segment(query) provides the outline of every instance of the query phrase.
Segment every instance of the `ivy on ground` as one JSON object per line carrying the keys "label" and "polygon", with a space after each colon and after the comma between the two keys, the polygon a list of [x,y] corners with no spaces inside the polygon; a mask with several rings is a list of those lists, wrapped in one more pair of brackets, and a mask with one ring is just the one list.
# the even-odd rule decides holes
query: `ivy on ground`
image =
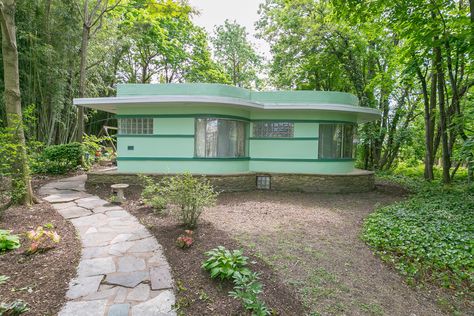
{"label": "ivy on ground", "polygon": [[443,187],[438,184],[427,184],[412,197],[405,201],[381,208],[369,216],[364,225],[362,238],[375,249],[382,259],[393,264],[396,268],[412,282],[421,281],[429,281],[441,286],[452,289],[459,293],[469,293],[474,280],[474,191],[472,187],[460,186]]}

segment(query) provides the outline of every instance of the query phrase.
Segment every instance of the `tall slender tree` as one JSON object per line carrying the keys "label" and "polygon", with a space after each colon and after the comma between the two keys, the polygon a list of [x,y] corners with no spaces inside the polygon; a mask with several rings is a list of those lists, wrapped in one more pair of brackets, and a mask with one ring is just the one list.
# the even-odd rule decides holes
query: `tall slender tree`
{"label": "tall slender tree", "polygon": [[15,14],[16,4],[15,0],[0,0],[0,19],[2,35],[2,48],[4,75],[4,81],[5,89],[4,94],[7,118],[7,125],[14,133],[13,139],[18,145],[17,156],[13,163],[12,170],[12,192],[16,192],[13,196],[13,202],[22,204],[31,205],[35,200],[32,190],[27,159],[24,131],[22,123],[21,99],[19,81],[18,54],[16,40]]}
{"label": "tall slender tree", "polygon": [[[82,8],[78,3],[79,12],[80,12],[83,24],[82,31],[82,37],[80,55],[79,87],[79,98],[85,97],[86,81],[87,61],[90,36],[96,31],[100,29],[103,17],[106,13],[111,11],[120,4],[121,0],[110,1],[108,0],[96,0],[91,3],[87,0],[82,0]],[[82,139],[84,131],[84,107],[78,107],[77,123],[78,125],[76,137],[77,141],[82,142]]]}

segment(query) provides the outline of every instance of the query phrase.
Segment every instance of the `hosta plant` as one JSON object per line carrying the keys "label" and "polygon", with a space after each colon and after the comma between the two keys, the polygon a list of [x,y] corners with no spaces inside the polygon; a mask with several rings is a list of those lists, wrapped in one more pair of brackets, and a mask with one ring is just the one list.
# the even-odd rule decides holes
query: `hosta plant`
{"label": "hosta plant", "polygon": [[56,232],[48,229],[44,229],[44,227],[40,226],[35,230],[31,230],[26,233],[27,238],[30,242],[30,245],[27,251],[27,253],[31,254],[35,253],[39,250],[45,249],[45,246],[49,239],[54,243],[59,243],[61,238]]}
{"label": "hosta plant", "polygon": [[263,316],[271,314],[264,302],[259,299],[257,296],[263,292],[263,285],[258,281],[259,277],[258,273],[252,272],[245,275],[238,273],[233,274],[234,290],[228,293],[232,297],[241,300],[243,304],[245,309],[251,311],[252,315],[259,316]]}
{"label": "hosta plant", "polygon": [[3,303],[5,302],[0,303],[0,315],[11,316],[15,316],[20,315],[28,311],[29,311],[29,309],[27,303],[21,300],[15,300],[15,301],[8,303]]}
{"label": "hosta plant", "polygon": [[5,284],[9,278],[9,276],[4,275],[0,275],[0,285]]}
{"label": "hosta plant", "polygon": [[205,255],[209,258],[202,263],[202,268],[206,270],[210,273],[211,278],[232,279],[235,273],[238,273],[242,275],[248,275],[251,271],[246,267],[248,258],[244,256],[242,250],[235,250],[231,251],[222,246],[220,246],[205,253]]}
{"label": "hosta plant", "polygon": [[0,230],[0,252],[16,249],[20,247],[20,240],[18,236],[17,235],[13,235],[12,236],[11,231],[5,230]]}

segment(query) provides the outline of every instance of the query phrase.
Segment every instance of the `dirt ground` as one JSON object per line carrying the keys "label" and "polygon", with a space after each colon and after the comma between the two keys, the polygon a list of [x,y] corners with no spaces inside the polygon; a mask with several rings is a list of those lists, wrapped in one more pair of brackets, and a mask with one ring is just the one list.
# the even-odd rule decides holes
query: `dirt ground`
{"label": "dirt ground", "polygon": [[[23,315],[55,315],[66,300],[65,296],[69,281],[76,275],[76,269],[81,253],[81,243],[76,237],[75,228],[53,209],[47,201],[30,207],[18,206],[8,208],[0,219],[0,229],[12,230],[14,234],[20,234],[22,246],[16,250],[0,254],[0,275],[5,275],[9,277],[5,284],[0,285],[0,302],[10,302],[16,299],[21,299],[28,303],[30,311]],[[27,231],[49,223],[53,224],[55,230],[61,237],[61,242],[48,251],[31,255],[24,255],[28,247],[28,242],[24,234]],[[32,181],[36,189],[43,183],[50,181],[51,177],[43,177]]]}
{"label": "dirt ground", "polygon": [[[373,254],[360,237],[363,220],[378,206],[393,203],[407,197],[407,192],[400,188],[386,183],[380,183],[375,191],[361,194],[330,194],[262,191],[227,193],[221,194],[215,207],[206,210],[202,215],[200,228],[197,233],[198,241],[190,250],[183,252],[175,247],[174,241],[182,230],[170,217],[158,217],[139,203],[139,188],[130,188],[127,193],[129,200],[124,206],[140,219],[152,231],[163,246],[179,285],[183,285],[185,291],[178,291],[178,303],[183,306],[184,315],[239,315],[237,304],[225,296],[227,288],[220,288],[218,292],[213,292],[218,283],[212,282],[198,267],[203,258],[203,252],[220,244],[233,248],[241,248],[255,261],[261,272],[270,276],[264,283],[270,284],[269,297],[265,298],[267,302],[278,302],[278,297],[289,297],[275,308],[283,315],[389,315],[432,316],[449,314],[450,303],[445,300],[446,295],[437,288],[427,286],[417,287],[409,286],[400,274]],[[95,187],[94,192],[107,198],[108,188]],[[272,288],[284,292],[280,295],[272,293]],[[199,302],[202,296],[211,298],[205,302]],[[281,307],[291,302],[288,309]]]}
{"label": "dirt ground", "polygon": [[407,285],[402,277],[372,254],[369,248],[359,238],[363,220],[378,205],[392,203],[403,198],[404,193],[395,187],[380,187],[377,191],[361,194],[323,194],[268,192],[262,191],[243,193],[232,193],[222,194],[217,205],[203,214],[203,220],[210,222],[217,228],[227,232],[272,267],[287,284],[293,287],[311,315],[444,315],[443,311],[438,307],[432,294],[428,289],[417,290]]}

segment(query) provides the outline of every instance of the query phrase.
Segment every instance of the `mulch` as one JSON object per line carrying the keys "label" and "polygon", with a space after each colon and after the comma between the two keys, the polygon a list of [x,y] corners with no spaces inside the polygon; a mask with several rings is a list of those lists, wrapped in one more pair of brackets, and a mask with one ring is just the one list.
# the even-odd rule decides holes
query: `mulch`
{"label": "mulch", "polygon": [[[302,304],[295,295],[276,274],[271,267],[255,256],[252,251],[229,236],[227,232],[217,229],[212,223],[200,220],[198,227],[193,233],[194,244],[189,248],[184,250],[176,247],[176,239],[184,233],[184,229],[172,215],[155,215],[152,209],[139,204],[139,188],[131,187],[127,192],[128,201],[122,206],[135,216],[154,234],[158,241],[162,245],[167,259],[172,269],[172,273],[176,284],[176,305],[179,309],[178,314],[187,315],[251,315],[243,309],[241,302],[230,297],[228,293],[232,288],[232,281],[212,280],[207,272],[202,269],[201,264],[206,259],[204,253],[221,245],[229,249],[242,249],[245,256],[249,257],[249,267],[253,271],[260,273],[261,282],[264,286],[264,292],[260,297],[272,311],[273,315],[302,315],[306,314]],[[88,192],[107,198],[108,188],[98,186],[88,187]]]}
{"label": "mulch", "polygon": [[[15,206],[8,208],[0,219],[0,229],[12,230],[12,234],[19,234],[22,246],[16,250],[0,254],[0,275],[5,275],[9,277],[6,283],[0,285],[0,302],[10,302],[17,299],[21,299],[27,303],[31,310],[23,315],[56,315],[66,300],[65,296],[69,281],[76,275],[76,269],[81,253],[81,244],[77,238],[74,227],[53,209],[49,203],[45,202],[29,207],[23,206]],[[54,224],[54,229],[61,237],[61,241],[49,250],[31,255],[26,255],[29,244],[24,232],[49,223]],[[42,177],[34,180],[33,184],[35,188],[53,179],[53,177]]]}

